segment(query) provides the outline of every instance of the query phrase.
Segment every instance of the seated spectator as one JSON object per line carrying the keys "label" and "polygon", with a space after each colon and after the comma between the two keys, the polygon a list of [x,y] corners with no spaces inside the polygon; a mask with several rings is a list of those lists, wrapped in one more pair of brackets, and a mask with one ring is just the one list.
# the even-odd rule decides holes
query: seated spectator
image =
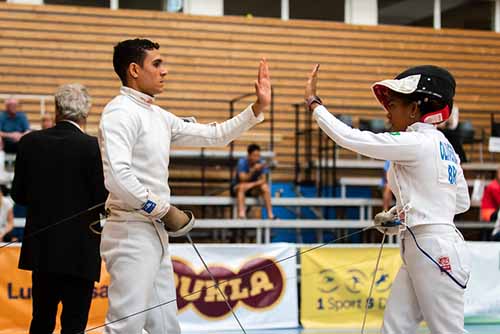
{"label": "seated spectator", "polygon": [[261,150],[259,146],[255,144],[250,144],[247,149],[248,154],[246,158],[241,158],[238,162],[236,170],[236,176],[233,189],[236,194],[238,213],[238,218],[242,219],[246,218],[245,195],[262,196],[264,200],[268,218],[274,220],[274,216],[272,210],[270,190],[268,185],[266,176],[269,172],[269,170],[261,156]]}
{"label": "seated spectator", "polygon": [[12,233],[14,226],[14,217],[13,208],[14,204],[10,197],[4,196],[5,192],[5,187],[0,187],[0,242],[10,242],[18,240],[14,236],[13,238]]}
{"label": "seated spectator", "polygon": [[496,178],[489,184],[485,187],[483,195],[481,202],[481,220],[486,221],[493,222],[497,220],[498,213],[500,206],[500,167],[499,167],[496,174]]}
{"label": "seated spectator", "polygon": [[5,101],[5,106],[6,110],[0,114],[0,136],[3,140],[4,151],[7,153],[17,153],[17,144],[23,135],[29,132],[30,125],[26,116],[24,113],[17,110],[19,105],[18,100],[10,98]]}
{"label": "seated spectator", "polygon": [[48,113],[45,113],[41,118],[41,128],[42,130],[46,129],[51,128],[54,126],[54,119],[52,115]]}
{"label": "seated spectator", "polygon": [[450,117],[445,121],[441,123],[437,126],[439,130],[441,130],[459,156],[461,162],[467,162],[467,159],[465,151],[463,147],[463,138],[460,132],[457,130],[459,122],[459,110],[458,106],[454,103]]}

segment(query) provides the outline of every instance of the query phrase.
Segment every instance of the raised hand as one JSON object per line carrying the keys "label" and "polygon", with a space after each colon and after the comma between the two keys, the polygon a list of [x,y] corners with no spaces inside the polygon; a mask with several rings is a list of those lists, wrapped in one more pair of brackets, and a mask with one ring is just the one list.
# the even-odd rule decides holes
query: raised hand
{"label": "raised hand", "polygon": [[252,108],[256,117],[271,104],[271,85],[269,72],[269,68],[267,62],[264,57],[260,62],[259,66],[258,77],[254,84],[255,86],[256,95],[257,99]]}
{"label": "raised hand", "polygon": [[305,89],[305,94],[304,99],[306,100],[311,97],[316,96],[316,91],[318,76],[319,66],[321,65],[317,64],[316,64],[313,69],[309,75],[307,83]]}

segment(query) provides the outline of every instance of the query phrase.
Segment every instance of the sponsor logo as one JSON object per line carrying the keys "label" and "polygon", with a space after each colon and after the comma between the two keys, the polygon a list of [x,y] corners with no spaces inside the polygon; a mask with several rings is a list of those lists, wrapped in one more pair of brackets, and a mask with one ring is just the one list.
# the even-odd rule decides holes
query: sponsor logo
{"label": "sponsor logo", "polygon": [[[7,295],[8,299],[15,300],[17,299],[28,300],[32,299],[32,287],[25,286],[17,287],[12,281],[7,284]],[[108,285],[96,285],[93,290],[92,299],[100,298],[104,298],[102,299],[108,298]]]}
{"label": "sponsor logo", "polygon": [[442,269],[442,270],[450,272],[452,271],[451,264],[450,260],[448,256],[443,256],[438,259],[439,266],[440,265]]}
{"label": "sponsor logo", "polygon": [[399,136],[400,134],[400,132],[389,132],[389,134],[395,136]]}
{"label": "sponsor logo", "polygon": [[346,272],[348,273],[349,281],[347,282],[345,286],[348,291],[355,294],[360,293],[362,288],[364,287],[367,281],[367,277],[363,271],[356,269],[350,269]]}
{"label": "sponsor logo", "polygon": [[[243,264],[237,272],[223,265],[209,265],[210,270],[229,303],[234,308],[243,305],[253,310],[263,311],[273,307],[278,304],[285,291],[285,278],[281,266],[271,259],[258,257],[250,260]],[[226,317],[230,312],[221,294],[216,287],[209,274],[205,269],[197,273],[189,263],[174,257],[172,260],[174,268],[174,277],[177,295],[177,304],[179,312],[185,311],[190,305],[200,315],[210,319]]]}
{"label": "sponsor logo", "polygon": [[376,274],[375,272],[376,277],[374,285],[375,291],[382,293],[387,291],[391,288],[392,284],[392,282],[390,279],[390,275],[382,269],[379,269]]}
{"label": "sponsor logo", "polygon": [[334,271],[330,269],[320,270],[320,276],[318,284],[318,289],[323,293],[331,293],[337,290],[338,288],[334,275]]}
{"label": "sponsor logo", "polygon": [[[369,309],[384,309],[386,304],[387,298],[382,296],[375,298],[366,298],[373,278],[375,275],[374,287],[374,291],[382,294],[390,290],[392,283],[390,276],[382,267],[376,272],[366,273],[360,269],[354,268],[348,268],[340,275],[329,269],[322,270],[319,275],[320,279],[317,288],[322,294],[316,301],[316,310],[332,310],[337,312],[356,309],[361,310],[366,307]],[[344,283],[342,286],[339,284]]]}
{"label": "sponsor logo", "polygon": [[7,285],[7,293],[8,299],[31,299],[32,297],[32,288],[30,287],[15,287],[13,282],[9,282]]}
{"label": "sponsor logo", "polygon": [[99,286],[95,286],[93,290],[93,294],[92,298],[94,299],[99,298],[104,299],[108,298],[108,292],[109,286],[107,285],[97,285]]}
{"label": "sponsor logo", "polygon": [[[356,268],[349,268],[342,274],[345,289],[353,294],[367,293],[369,286],[375,274],[374,290],[378,292],[384,292],[390,289],[392,285],[392,281],[390,280],[390,276],[382,267],[376,273],[374,272],[367,274],[361,270]],[[323,293],[333,293],[339,289],[339,284],[336,282],[343,282],[336,279],[336,273],[331,269],[325,269],[319,272],[319,283],[316,288]]]}
{"label": "sponsor logo", "polygon": [[148,213],[149,214],[151,214],[154,209],[155,209],[156,205],[157,204],[150,200],[149,200],[143,205],[142,210]]}

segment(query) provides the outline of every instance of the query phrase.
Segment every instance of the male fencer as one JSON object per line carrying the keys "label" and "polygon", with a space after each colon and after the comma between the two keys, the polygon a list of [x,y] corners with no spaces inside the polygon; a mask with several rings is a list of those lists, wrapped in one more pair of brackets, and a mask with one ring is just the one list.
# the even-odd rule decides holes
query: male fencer
{"label": "male fencer", "polygon": [[[108,103],[103,111],[99,131],[99,141],[102,153],[105,182],[109,195],[106,204],[109,215],[102,233],[101,254],[111,278],[109,290],[109,307],[106,319],[105,334],[139,334],[144,330],[151,334],[179,334],[180,329],[176,314],[177,310],[173,271],[168,245],[169,234],[177,236],[186,234],[193,227],[194,219],[191,213],[186,213],[169,204],[170,194],[168,183],[169,152],[172,144],[180,146],[221,146],[227,144],[264,119],[263,112],[271,102],[271,87],[267,62],[261,59],[257,78],[255,82],[256,102],[250,105],[238,115],[220,124],[205,125],[187,122],[154,104],[156,95],[163,91],[167,71],[157,43],[144,39],[134,39],[120,42],[114,47],[113,63],[115,71],[123,84],[118,95]],[[165,305],[142,312],[161,303]]]}
{"label": "male fencer", "polygon": [[[436,124],[447,120],[452,109],[455,90],[455,78],[444,68],[428,65],[415,67],[405,70],[394,79],[377,82],[372,87],[374,94],[386,111],[392,132],[378,134],[351,128],[330,114],[316,95],[318,64],[311,73],[306,87],[305,100],[321,129],[338,144],[348,149],[372,158],[391,161],[388,177],[388,183],[396,199],[396,206],[387,212],[378,214],[375,218],[376,227],[382,232],[401,235],[401,253],[403,264],[395,279],[384,315],[382,334],[415,334],[422,319],[426,321],[432,334],[464,334],[464,290],[470,274],[470,254],[462,236],[453,223],[454,215],[468,210],[470,203],[468,189],[458,156],[442,133],[436,129]],[[387,227],[387,223],[398,224],[401,219],[404,224]]]}

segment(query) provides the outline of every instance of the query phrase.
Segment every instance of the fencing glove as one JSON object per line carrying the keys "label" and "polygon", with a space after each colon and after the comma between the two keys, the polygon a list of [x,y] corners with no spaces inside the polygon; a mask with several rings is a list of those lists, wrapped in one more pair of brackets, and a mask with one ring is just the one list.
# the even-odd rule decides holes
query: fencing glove
{"label": "fencing glove", "polygon": [[397,209],[395,205],[388,211],[384,211],[377,214],[374,219],[374,227],[382,233],[386,233],[388,235],[395,235],[399,234],[401,223],[399,219]]}
{"label": "fencing glove", "polygon": [[191,211],[183,211],[171,205],[166,215],[164,215],[161,219],[167,231],[169,236],[174,237],[179,237],[185,235],[194,227],[195,221],[195,217]]}

